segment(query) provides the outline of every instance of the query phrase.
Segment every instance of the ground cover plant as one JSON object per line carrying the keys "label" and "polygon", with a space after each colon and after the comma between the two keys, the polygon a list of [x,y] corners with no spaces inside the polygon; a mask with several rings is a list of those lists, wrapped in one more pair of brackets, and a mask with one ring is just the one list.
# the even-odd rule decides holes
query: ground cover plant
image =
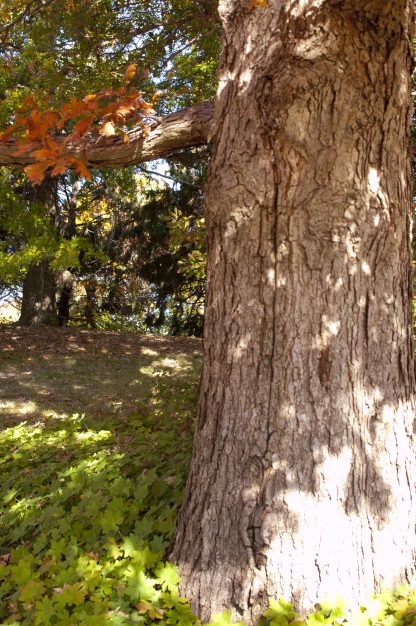
{"label": "ground cover plant", "polygon": [[168,621],[173,610],[177,618],[166,623],[182,623],[191,610],[176,594],[177,575],[174,567],[163,560],[173,526],[189,459],[201,344],[196,340],[120,337],[116,342],[114,333],[42,331],[2,331],[2,413],[1,456],[2,510],[1,566],[2,624],[120,624],[151,623],[155,617]]}
{"label": "ground cover plant", "polygon": [[[175,567],[165,559],[187,472],[190,455],[200,363],[200,343],[197,339],[132,335],[74,329],[22,329],[0,327],[1,368],[0,412],[2,428],[0,438],[1,519],[0,556],[0,618],[2,625],[106,625],[158,624],[200,625],[178,590],[179,577]],[[409,626],[416,623],[416,594],[402,587],[394,593],[383,593],[353,614],[345,614],[339,599],[325,602],[304,621],[297,617],[291,605],[282,600],[273,601],[261,620],[261,626],[344,624],[355,626]],[[227,610],[213,617],[212,624],[219,626],[233,623]]]}

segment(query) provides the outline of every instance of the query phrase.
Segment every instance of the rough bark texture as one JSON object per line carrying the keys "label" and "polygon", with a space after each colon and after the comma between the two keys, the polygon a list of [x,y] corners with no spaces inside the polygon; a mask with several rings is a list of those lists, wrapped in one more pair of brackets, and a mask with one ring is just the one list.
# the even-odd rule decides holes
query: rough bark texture
{"label": "rough bark texture", "polygon": [[24,326],[46,325],[53,326],[58,325],[58,317],[56,307],[56,285],[55,274],[50,268],[48,260],[44,260],[38,264],[31,266],[25,278],[23,286],[22,308],[18,324]]}
{"label": "rough bark texture", "polygon": [[266,8],[242,7],[240,0],[220,0],[220,13],[225,34],[214,130],[214,150],[207,187],[208,276],[203,369],[196,436],[190,475],[171,553],[183,576],[182,590],[203,620],[222,608],[232,608],[234,615],[253,623],[270,599],[283,595],[304,613],[328,592],[339,593],[352,604],[378,590],[406,580],[415,584],[415,443],[413,433],[414,386],[411,302],[411,187],[409,142],[411,46],[411,1],[374,2],[309,0],[271,0]]}
{"label": "rough bark texture", "polygon": [[[68,144],[68,151],[86,160],[88,165],[93,168],[118,168],[168,156],[175,151],[207,143],[207,139],[211,126],[214,108],[212,102],[203,105],[192,107],[154,120],[149,135],[145,137],[140,128],[129,133],[130,141],[126,144],[121,137],[106,139],[101,138],[92,140],[84,148],[75,147]],[[0,165],[17,166],[26,166],[34,160],[26,155],[15,156],[16,142],[10,141],[5,143],[0,142]]]}
{"label": "rough bark texture", "polygon": [[[45,259],[38,263],[34,263],[29,269],[23,284],[22,305],[21,312],[18,324],[24,326],[43,325],[58,326],[58,318],[56,306],[56,289],[57,289],[55,273],[51,270],[48,259]],[[48,176],[41,185],[33,186],[33,202],[41,203],[44,207],[45,212],[51,220],[55,222],[55,202],[56,186],[55,181]]]}

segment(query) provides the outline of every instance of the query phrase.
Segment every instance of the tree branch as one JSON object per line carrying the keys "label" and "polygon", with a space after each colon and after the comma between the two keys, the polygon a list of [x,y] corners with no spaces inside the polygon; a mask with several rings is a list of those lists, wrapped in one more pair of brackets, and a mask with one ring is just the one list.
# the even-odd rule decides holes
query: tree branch
{"label": "tree branch", "polygon": [[[207,103],[202,105],[196,106],[156,119],[157,125],[152,127],[148,136],[144,136],[142,129],[138,128],[129,132],[129,142],[125,143],[121,137],[90,139],[85,147],[67,145],[68,153],[74,154],[85,161],[89,167],[97,169],[115,169],[165,157],[178,150],[208,143],[208,139],[212,121],[214,108],[214,103]],[[34,158],[27,155],[14,156],[17,146],[17,140],[11,140],[5,143],[0,143],[0,165],[16,167],[24,167],[34,162]]]}
{"label": "tree branch", "polygon": [[5,44],[7,37],[12,29],[20,22],[26,18],[38,12],[52,4],[56,0],[45,0],[45,3],[38,0],[30,0],[26,5],[23,11],[15,18],[8,23],[0,26],[0,38],[2,43]]}

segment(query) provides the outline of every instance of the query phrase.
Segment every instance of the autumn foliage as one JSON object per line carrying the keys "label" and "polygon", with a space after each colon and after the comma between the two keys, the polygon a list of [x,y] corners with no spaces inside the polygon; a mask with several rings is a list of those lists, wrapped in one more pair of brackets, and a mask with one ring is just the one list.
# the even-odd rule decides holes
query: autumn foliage
{"label": "autumn foliage", "polygon": [[14,155],[28,155],[34,162],[24,168],[30,180],[36,184],[40,184],[47,173],[53,176],[64,173],[69,169],[89,180],[91,176],[87,166],[86,149],[87,141],[95,137],[97,142],[116,136],[121,136],[124,143],[129,141],[128,128],[140,126],[144,135],[149,132],[148,119],[154,112],[153,105],[157,92],[150,103],[143,100],[143,93],[129,86],[136,72],[136,64],[130,64],[125,71],[123,87],[105,89],[80,99],[73,98],[59,108],[54,110],[42,109],[34,96],[28,96],[15,116],[14,123],[6,128],[0,135],[0,142],[8,142],[13,139],[17,140],[17,148]]}

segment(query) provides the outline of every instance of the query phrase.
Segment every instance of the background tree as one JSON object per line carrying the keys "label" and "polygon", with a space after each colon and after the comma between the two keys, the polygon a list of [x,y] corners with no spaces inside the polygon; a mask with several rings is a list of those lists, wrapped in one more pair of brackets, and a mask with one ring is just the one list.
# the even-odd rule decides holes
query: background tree
{"label": "background tree", "polygon": [[[137,4],[121,2],[114,6],[107,2],[97,0],[92,3],[78,2],[59,2],[40,4],[32,3],[29,8],[14,2],[3,15],[5,23],[1,31],[0,61],[4,70],[1,88],[4,96],[0,113],[3,124],[13,118],[14,111],[32,89],[42,95],[43,106],[55,107],[64,101],[119,82],[127,63],[134,61],[140,64],[140,70],[134,79],[135,86],[148,92],[164,89],[169,95],[161,105],[160,110],[168,111],[170,107],[197,101],[211,94],[215,83],[214,76],[218,43],[218,19],[207,19],[214,6],[210,3],[162,2]],[[25,306],[26,312],[20,322],[27,324],[56,322],[56,316],[30,316],[30,310],[42,310],[42,291],[35,295],[33,289],[42,284],[44,270],[51,260],[50,250],[43,265],[36,261],[30,271],[27,264],[20,267],[20,274],[24,273],[31,286],[25,285],[23,292],[25,298],[31,292],[31,299],[37,300],[36,306]],[[70,227],[63,227],[61,218],[58,235],[70,240]],[[51,275],[51,286],[63,279]],[[60,315],[61,320],[67,317],[67,311]],[[45,212],[45,220],[50,212],[50,207]],[[59,301],[64,305],[66,296]]]}

